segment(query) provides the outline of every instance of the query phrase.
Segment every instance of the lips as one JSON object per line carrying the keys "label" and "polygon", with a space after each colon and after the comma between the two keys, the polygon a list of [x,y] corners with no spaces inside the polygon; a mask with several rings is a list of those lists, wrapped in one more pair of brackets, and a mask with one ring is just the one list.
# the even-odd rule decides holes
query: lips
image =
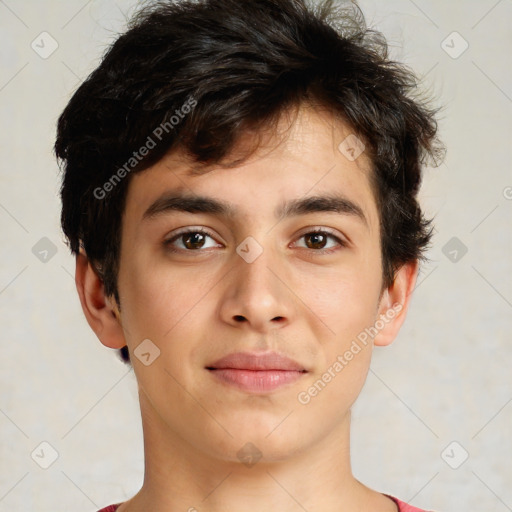
{"label": "lips", "polygon": [[245,392],[258,394],[267,393],[298,380],[307,373],[306,369],[296,361],[274,352],[259,354],[254,354],[243,352],[237,352],[224,357],[206,367],[215,378],[219,380],[225,385],[235,387]]}
{"label": "lips", "polygon": [[305,368],[297,362],[287,357],[281,355],[275,352],[271,352],[259,354],[253,354],[245,352],[236,352],[222,358],[209,365],[206,369],[235,369],[252,370],[256,371],[261,370],[278,370],[306,372]]}

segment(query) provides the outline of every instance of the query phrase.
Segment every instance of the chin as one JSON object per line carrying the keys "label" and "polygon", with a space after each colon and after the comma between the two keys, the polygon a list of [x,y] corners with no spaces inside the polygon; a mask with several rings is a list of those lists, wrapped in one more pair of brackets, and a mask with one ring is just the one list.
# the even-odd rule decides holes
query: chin
{"label": "chin", "polygon": [[272,427],[264,423],[258,426],[254,425],[238,429],[231,426],[227,428],[233,437],[226,435],[215,441],[212,437],[209,442],[214,441],[214,445],[210,444],[211,453],[214,457],[228,462],[241,463],[250,468],[257,463],[271,463],[282,462],[308,448],[304,444],[304,434],[290,425],[285,425],[288,420],[280,424],[286,416],[286,414],[277,421],[273,420]]}

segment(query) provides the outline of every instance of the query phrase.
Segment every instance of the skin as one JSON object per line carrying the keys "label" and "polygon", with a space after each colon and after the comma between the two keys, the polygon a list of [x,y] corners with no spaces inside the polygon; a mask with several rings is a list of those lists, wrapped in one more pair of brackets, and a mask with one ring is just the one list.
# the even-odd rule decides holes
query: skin
{"label": "skin", "polygon": [[[119,512],[165,511],[252,512],[269,510],[323,512],[397,512],[395,502],[359,482],[352,474],[350,464],[350,409],[362,389],[369,369],[373,345],[387,346],[396,336],[404,320],[417,273],[417,261],[399,268],[393,285],[383,290],[378,211],[369,178],[370,166],[365,154],[350,162],[337,148],[351,131],[327,113],[301,105],[296,117],[282,116],[279,126],[284,137],[269,136],[247,161],[233,168],[212,167],[212,173],[189,175],[193,164],[179,150],[171,153],[152,167],[131,177],[123,219],[119,279],[120,311],[114,301],[103,293],[103,286],[82,252],[76,259],[76,284],[86,318],[102,344],[115,349],[128,345],[138,384],[144,434],[145,468],[144,484],[138,494],[119,507]],[[301,363],[308,371],[296,382],[266,393],[250,394],[220,382],[204,366],[234,351],[263,351],[272,349]],[[208,214],[171,211],[147,221],[142,219],[145,209],[165,191],[204,195],[230,203],[239,213],[231,219]],[[351,213],[317,212],[276,220],[274,210],[282,201],[337,192],[360,206],[366,221]],[[309,389],[349,348],[357,336],[398,303],[403,307],[359,353],[306,405],[297,400],[298,393]],[[174,253],[163,243],[183,228],[206,228],[213,237],[196,238],[195,245],[182,236],[173,241]],[[161,354],[147,367],[132,352],[146,338],[159,348]],[[235,250],[250,235],[264,250],[256,260],[248,264]],[[263,456],[249,468],[236,455],[250,441]],[[345,245],[331,238],[317,240],[309,234],[329,228]],[[238,147],[251,143],[248,133]],[[322,253],[322,249],[335,249],[331,254]]]}

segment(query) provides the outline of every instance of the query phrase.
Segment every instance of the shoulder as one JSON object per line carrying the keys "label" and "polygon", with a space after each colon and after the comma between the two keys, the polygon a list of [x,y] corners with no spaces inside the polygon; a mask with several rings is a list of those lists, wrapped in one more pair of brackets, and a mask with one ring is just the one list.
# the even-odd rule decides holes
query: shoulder
{"label": "shoulder", "polygon": [[392,496],[388,495],[385,495],[390,498],[397,504],[399,512],[428,512],[426,511],[410,505]]}

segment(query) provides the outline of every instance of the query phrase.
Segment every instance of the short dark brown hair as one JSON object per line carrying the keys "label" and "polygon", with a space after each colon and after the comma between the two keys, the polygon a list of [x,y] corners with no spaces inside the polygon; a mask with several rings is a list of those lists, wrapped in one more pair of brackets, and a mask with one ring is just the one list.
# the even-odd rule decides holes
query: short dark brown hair
{"label": "short dark brown hair", "polygon": [[[245,132],[268,132],[287,108],[307,103],[326,108],[346,123],[364,143],[373,168],[372,177],[381,225],[381,245],[384,285],[392,284],[396,270],[405,263],[422,258],[433,231],[429,220],[425,219],[416,200],[426,157],[436,162],[444,150],[437,137],[436,110],[418,97],[416,76],[406,67],[390,60],[386,41],[380,33],[366,27],[362,13],[356,5],[326,0],[313,7],[304,0],[167,0],[148,4],[131,19],[127,31],[112,44],[97,67],[75,92],[59,119],[54,152],[63,166],[61,225],[73,255],[83,248],[105,286],[105,293],[120,302],[117,284],[120,252],[121,221],[130,177],[156,163],[173,148],[180,147],[200,165],[222,163]],[[123,360],[130,361],[126,346],[122,351]],[[142,157],[138,149],[149,148]]]}

